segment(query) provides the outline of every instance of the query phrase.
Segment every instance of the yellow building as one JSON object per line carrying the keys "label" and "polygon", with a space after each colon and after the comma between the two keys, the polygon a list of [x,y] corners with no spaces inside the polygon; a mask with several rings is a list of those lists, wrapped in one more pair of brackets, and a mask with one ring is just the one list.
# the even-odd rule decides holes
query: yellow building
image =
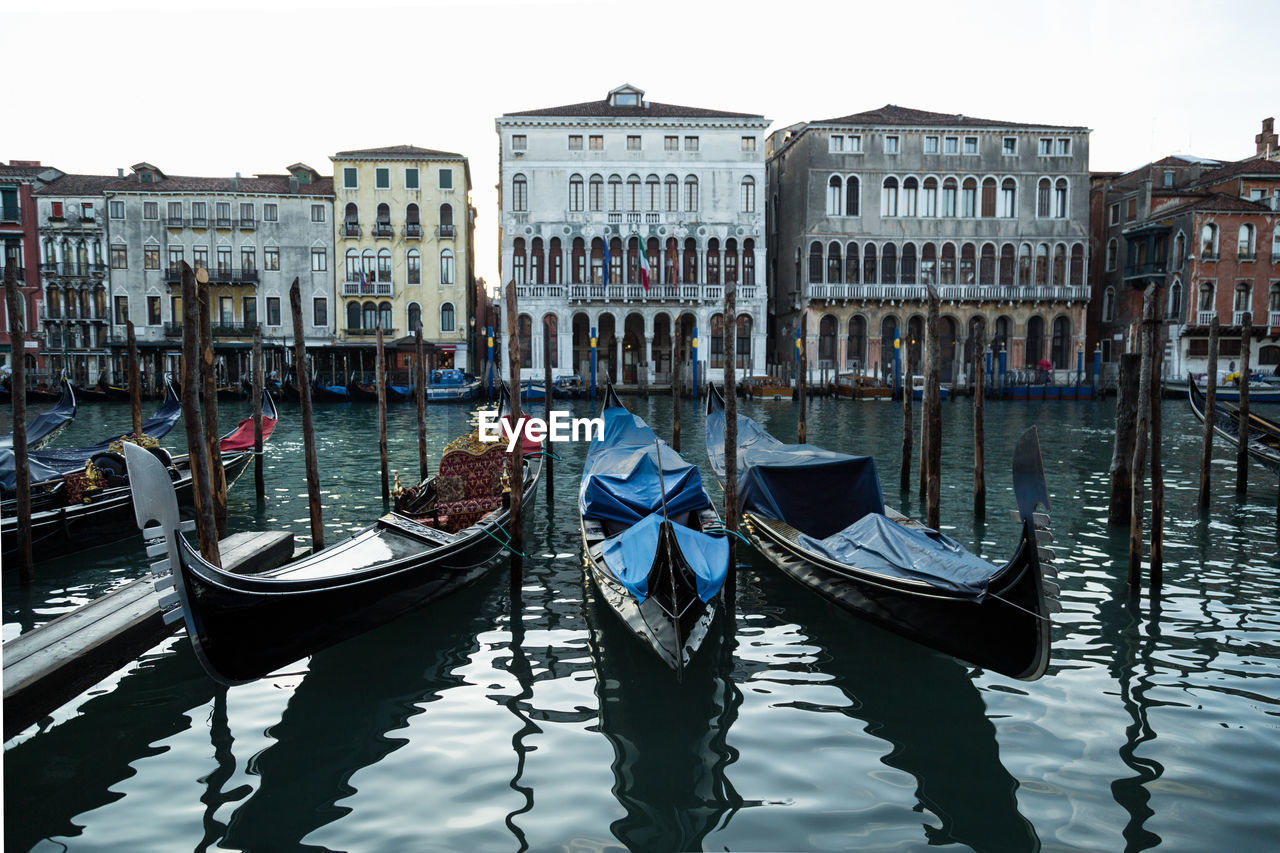
{"label": "yellow building", "polygon": [[336,346],[354,350],[373,343],[380,325],[388,342],[409,337],[420,324],[424,340],[435,346],[437,366],[468,366],[469,321],[473,314],[474,293],[471,186],[468,160],[462,155],[405,145],[338,152],[334,157],[336,296]]}

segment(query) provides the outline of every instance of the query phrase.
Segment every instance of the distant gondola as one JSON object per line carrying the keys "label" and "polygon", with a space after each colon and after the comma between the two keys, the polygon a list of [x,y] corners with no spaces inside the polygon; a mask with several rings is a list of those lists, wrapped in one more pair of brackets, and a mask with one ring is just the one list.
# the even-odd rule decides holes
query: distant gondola
{"label": "distant gondola", "polygon": [[[1247,453],[1255,460],[1274,473],[1280,473],[1280,423],[1252,412],[1249,417]],[[1227,440],[1234,446],[1238,446],[1240,431],[1240,412],[1237,407],[1215,399],[1214,428],[1216,433]],[[1193,412],[1200,422],[1204,422],[1206,401],[1193,377],[1189,376],[1188,387],[1189,402]]]}
{"label": "distant gondola", "polygon": [[317,380],[312,387],[312,402],[327,402],[344,403],[352,401],[349,389],[345,386],[337,385],[325,385]]}
{"label": "distant gondola", "polygon": [[413,385],[396,385],[388,382],[386,387],[387,389],[387,398],[388,402],[406,402],[415,399],[416,391]]}
{"label": "distant gondola", "polygon": [[723,535],[714,536],[702,531],[723,528],[696,468],[658,438],[643,420],[626,409],[610,384],[604,397],[604,437],[593,439],[587,454],[579,493],[579,513],[588,569],[603,598],[635,635],[648,644],[668,665],[680,672],[697,652],[712,623],[728,568],[729,545]]}
{"label": "distant gondola", "polygon": [[376,384],[369,382],[363,382],[353,379],[347,383],[347,390],[350,400],[354,402],[378,402],[378,393]]}
{"label": "distant gondola", "polygon": [[[1046,672],[1050,648],[1049,611],[1055,606],[1056,586],[1043,579],[1040,541],[1049,539],[1046,516],[1035,512],[1037,503],[1049,507],[1036,433],[1029,429],[1015,447],[1013,480],[1022,532],[1012,560],[998,567],[970,554],[953,540],[885,507],[873,458],[832,452],[812,445],[784,445],[746,417],[738,416],[738,492],[744,527],[753,544],[779,569],[845,608],[899,634],[979,666],[1021,680],[1035,680]],[[714,387],[709,395],[705,442],[712,467],[723,482],[725,470],[725,427],[723,399]]]}
{"label": "distant gondola", "polygon": [[[58,430],[74,419],[76,412],[76,403],[73,388],[70,382],[64,379],[61,384],[62,390],[61,396],[52,408],[33,418],[26,426],[26,444],[29,451],[38,450],[52,440]],[[13,433],[0,436],[0,451],[13,448]]]}
{"label": "distant gondola", "polygon": [[[320,552],[269,571],[251,575],[225,571],[207,562],[179,531],[178,508],[166,474],[143,449],[126,447],[130,473],[137,485],[136,520],[148,535],[165,535],[187,629],[200,661],[210,676],[226,684],[244,683],[433,601],[482,576],[503,550],[511,508],[499,477],[509,463],[505,443],[479,445],[474,432],[460,440],[464,446],[443,453],[437,474],[399,496],[394,509],[364,530]],[[532,505],[541,470],[540,445],[523,446],[523,507]]]}

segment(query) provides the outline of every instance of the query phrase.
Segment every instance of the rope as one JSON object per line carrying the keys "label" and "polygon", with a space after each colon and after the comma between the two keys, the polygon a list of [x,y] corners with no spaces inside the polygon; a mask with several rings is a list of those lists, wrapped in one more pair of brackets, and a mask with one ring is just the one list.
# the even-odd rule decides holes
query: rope
{"label": "rope", "polygon": [[708,528],[703,528],[702,532],[707,534],[722,533],[730,534],[736,537],[746,545],[751,545],[750,541],[743,536],[739,532],[723,527],[710,527]]}
{"label": "rope", "polygon": [[535,456],[549,457],[556,461],[563,461],[561,457],[553,451],[545,450],[539,450],[539,451],[527,453],[524,455],[527,457],[537,457]]}
{"label": "rope", "polygon": [[528,557],[525,554],[512,548],[510,544],[510,540],[504,541],[500,539],[492,533],[490,529],[486,527],[481,527],[482,532],[489,536],[499,543],[504,548],[513,554],[522,558],[523,559]]}
{"label": "rope", "polygon": [[1027,609],[1013,602],[1003,598],[993,593],[987,593],[993,598],[1005,604],[1043,621],[1052,623],[1052,620],[1047,617]]}

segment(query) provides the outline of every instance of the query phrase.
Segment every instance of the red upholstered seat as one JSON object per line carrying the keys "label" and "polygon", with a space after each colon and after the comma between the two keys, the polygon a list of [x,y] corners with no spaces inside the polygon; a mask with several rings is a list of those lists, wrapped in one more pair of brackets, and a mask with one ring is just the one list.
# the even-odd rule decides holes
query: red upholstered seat
{"label": "red upholstered seat", "polygon": [[493,443],[477,454],[464,449],[448,451],[440,461],[437,478],[437,504],[440,528],[450,532],[456,532],[475,523],[486,514],[500,507],[503,501],[502,475],[507,465],[507,455],[502,443]]}

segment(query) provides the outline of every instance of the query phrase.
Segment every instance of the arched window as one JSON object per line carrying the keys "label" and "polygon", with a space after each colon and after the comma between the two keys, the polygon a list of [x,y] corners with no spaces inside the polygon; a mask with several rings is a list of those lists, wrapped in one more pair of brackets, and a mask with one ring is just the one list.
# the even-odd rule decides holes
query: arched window
{"label": "arched window", "polygon": [[602,176],[595,174],[590,177],[589,182],[589,193],[588,197],[589,209],[592,211],[603,211],[603,180]]}
{"label": "arched window", "polygon": [[370,331],[376,329],[378,320],[378,307],[374,302],[370,301],[362,303],[362,320],[363,328]]}
{"label": "arched window", "polygon": [[1048,285],[1049,281],[1049,271],[1048,267],[1049,257],[1049,248],[1047,243],[1042,243],[1037,245],[1036,249],[1035,264],[1035,284],[1042,287]]}
{"label": "arched window", "polygon": [[881,357],[887,372],[891,367],[894,351],[894,341],[897,336],[898,320],[894,315],[890,314],[883,318],[881,325]]}
{"label": "arched window", "polygon": [[548,283],[553,284],[565,284],[563,265],[564,260],[561,240],[558,236],[550,239],[548,256],[549,262],[548,266],[549,270]]}
{"label": "arched window", "polygon": [[358,224],[359,219],[358,212],[358,207],[353,201],[345,206],[344,217],[344,221],[349,225],[354,224]]}
{"label": "arched window", "polygon": [[[1252,306],[1251,301],[1251,283],[1247,281],[1241,281],[1237,283],[1234,296],[1234,310],[1233,325],[1239,325],[1243,323],[1243,314],[1251,311]],[[1251,319],[1256,322],[1259,318],[1255,317]]]}
{"label": "arched window", "polygon": [[642,187],[641,181],[638,175],[634,174],[628,177],[627,182],[626,203],[628,211],[636,212],[641,209],[642,199],[642,195],[641,191]]}
{"label": "arched window", "polygon": [[827,193],[827,216],[840,216],[843,211],[843,184],[841,176],[831,176],[828,182]]}
{"label": "arched window", "polygon": [[1202,316],[1197,318],[1197,325],[1208,325],[1216,313],[1216,298],[1214,282],[1203,282],[1199,290],[1199,312]]}
{"label": "arched window", "polygon": [[755,276],[755,253],[754,240],[749,238],[744,240],[743,245],[743,257],[742,266],[743,274],[742,283],[745,285],[753,285],[756,283]]}
{"label": "arched window", "polygon": [[1066,263],[1067,257],[1065,244],[1058,243],[1054,248],[1053,257],[1052,284],[1059,286],[1066,285]]}
{"label": "arched window", "polygon": [[1100,317],[1101,322],[1108,323],[1114,321],[1115,299],[1115,288],[1110,286],[1105,289],[1102,300]]}
{"label": "arched window", "polygon": [[1030,243],[1023,243],[1020,247],[1018,258],[1018,286],[1030,286],[1032,282],[1033,249]]}
{"label": "arched window", "polygon": [[417,285],[421,284],[421,254],[416,248],[408,250],[406,254],[406,264],[407,284],[412,285]]}
{"label": "arched window", "polygon": [[823,253],[822,244],[817,241],[811,243],[809,258],[809,279],[810,283],[823,283]]}
{"label": "arched window", "polygon": [[866,319],[860,315],[856,315],[850,318],[848,326],[848,336],[846,344],[846,367],[856,369],[866,364]]}
{"label": "arched window", "polygon": [[651,174],[646,177],[645,184],[645,208],[649,211],[661,211],[661,184],[657,174]]}
{"label": "arched window", "polygon": [[439,212],[439,228],[441,237],[453,237],[454,231],[453,210],[451,204],[445,203],[440,205]]}
{"label": "arched window", "polygon": [[933,177],[927,177],[923,182],[923,189],[921,203],[920,215],[924,217],[937,217],[937,206],[938,186],[937,179]]}
{"label": "arched window", "polygon": [[1186,257],[1186,242],[1185,235],[1180,231],[1175,238],[1174,245],[1174,249],[1170,266],[1172,270],[1181,270]]}
{"label": "arched window", "polygon": [[390,208],[388,203],[380,203],[377,207],[375,229],[375,235],[389,237],[391,233],[391,227]]}
{"label": "arched window", "polygon": [[421,326],[421,306],[416,302],[412,302],[408,304],[406,317],[407,321],[406,330],[411,334],[417,331]]}
{"label": "arched window", "polygon": [[615,174],[610,176],[608,180],[608,209],[611,211],[621,211],[623,203],[623,185],[621,177]]}
{"label": "arched window", "polygon": [[568,208],[570,211],[579,212],[584,209],[584,182],[581,175],[575,174],[570,177],[569,188],[569,203]]}
{"label": "arched window", "polygon": [[863,262],[863,284],[874,284],[879,282],[877,270],[877,252],[875,243],[868,243],[864,245]]}
{"label": "arched window", "polygon": [[392,304],[386,300],[378,304],[378,321],[384,331],[389,333],[394,331],[393,308]]}
{"label": "arched window", "polygon": [[1017,214],[1017,184],[1016,180],[1010,177],[1006,177],[1001,183],[1000,216],[1004,218],[1016,218]]}
{"label": "arched window", "polygon": [[677,176],[673,174],[668,174],[664,179],[664,209],[667,211],[679,211],[679,182]]}
{"label": "arched window", "polygon": [[922,246],[920,269],[920,283],[927,285],[937,283],[937,249],[935,244],[927,243]]}
{"label": "arched window", "polygon": [[881,212],[882,217],[894,217],[898,216],[898,190],[899,186],[897,178],[893,177],[888,177],[883,180],[882,189]]}
{"label": "arched window", "polygon": [[1059,316],[1053,321],[1053,334],[1051,348],[1051,359],[1054,369],[1059,370],[1069,369],[1070,345],[1070,322],[1066,316]]}
{"label": "arched window", "polygon": [[[663,268],[661,248],[657,237],[650,237],[646,242],[645,252],[648,265],[649,284],[666,283],[662,278]],[[729,280],[737,281],[737,271],[738,267],[737,258],[736,242],[730,241],[733,247],[732,251],[733,271],[734,278]],[[728,266],[728,258],[725,265]]]}
{"label": "arched window", "polygon": [[378,251],[378,259],[377,280],[381,283],[390,283],[392,280],[392,254],[390,249],[383,248]]}
{"label": "arched window", "polygon": [[1070,264],[1070,279],[1069,284],[1072,286],[1082,286],[1084,281],[1084,248],[1082,244],[1077,243],[1072,246]]}
{"label": "arched window", "polygon": [[1068,181],[1064,178],[1058,178],[1055,182],[1054,189],[1053,218],[1066,218],[1068,214]]}
{"label": "arched window", "polygon": [[667,239],[663,253],[663,270],[662,279],[665,284],[678,284],[678,241],[673,237]]}
{"label": "arched window", "polygon": [[[1273,265],[1280,263],[1280,225],[1277,225],[1273,232],[1272,247],[1272,259]],[[100,254],[94,262],[100,262]]]}
{"label": "arched window", "polygon": [[718,238],[712,238],[708,241],[706,261],[706,282],[709,284],[720,284],[719,264],[720,262],[720,244]]}
{"label": "arched window", "polygon": [[1025,353],[1025,366],[1029,368],[1038,367],[1038,363],[1043,357],[1043,345],[1044,323],[1042,318],[1038,316],[1032,316],[1027,323],[1027,329]]}
{"label": "arched window", "polygon": [[852,284],[858,284],[860,281],[860,262],[858,244],[852,242],[847,245],[846,265],[845,278],[847,283]]}
{"label": "arched window", "polygon": [[1001,248],[999,274],[998,284],[1004,286],[1011,286],[1015,283],[1016,267],[1016,249],[1012,244],[1006,243]]}
{"label": "arched window", "polygon": [[347,331],[353,332],[362,328],[361,323],[361,306],[359,302],[355,301],[349,301],[346,306],[347,320]]}
{"label": "arched window", "polygon": [[571,249],[571,284],[585,284],[587,280],[587,259],[584,238],[576,237],[573,241]]}
{"label": "arched window", "polygon": [[753,176],[747,176],[742,179],[740,186],[740,211],[744,213],[755,213],[755,182]]}
{"label": "arched window", "polygon": [[829,367],[834,361],[836,354],[836,345],[837,323],[836,318],[829,314],[823,316],[820,321],[819,328],[818,355],[820,362],[827,362]]}
{"label": "arched window", "polygon": [[1175,279],[1169,290],[1167,318],[1172,321],[1177,322],[1181,322],[1182,306],[1182,286],[1181,282]]}
{"label": "arched window", "polygon": [[955,178],[948,177],[944,179],[942,189],[942,204],[941,215],[944,217],[956,217],[958,212],[957,203],[958,184]]}
{"label": "arched window", "polygon": [[450,302],[446,302],[441,305],[440,312],[440,328],[441,332],[455,332],[455,314],[454,305]]}
{"label": "arched window", "polygon": [[903,245],[900,266],[900,279],[902,284],[916,284],[916,246],[912,243],[907,243]]}
{"label": "arched window", "polygon": [[880,270],[880,282],[886,284],[897,284],[897,249],[895,244],[887,243],[882,247]]}
{"label": "arched window", "polygon": [[545,314],[542,319],[544,336],[546,340],[546,347],[550,355],[550,366],[554,369],[559,369],[558,356],[558,318],[553,314]]}
{"label": "arched window", "polygon": [[1256,247],[1255,240],[1255,230],[1253,225],[1247,223],[1241,225],[1238,232],[1237,254],[1240,260],[1252,260],[1255,256]]}
{"label": "arched window", "polygon": [[362,252],[361,259],[362,269],[365,275],[366,282],[371,283],[376,282],[377,278],[376,267],[376,257],[375,252],[371,249],[367,249]]}
{"label": "arched window", "polygon": [[993,352],[998,352],[1002,348],[1007,348],[1012,326],[1010,318],[1003,315],[997,318],[994,328],[995,332],[992,339]]}
{"label": "arched window", "polygon": [[845,190],[845,216],[859,216],[860,206],[860,184],[859,179],[855,176],[850,176],[846,179]]}
{"label": "arched window", "polygon": [[1116,238],[1111,238],[1108,242],[1106,251],[1105,268],[1108,271],[1114,271],[1116,267],[1118,255],[1118,242]]}
{"label": "arched window", "polygon": [[518,319],[518,338],[520,350],[520,362],[522,366],[532,367],[532,318],[527,314],[521,314]]}
{"label": "arched window", "polygon": [[1044,177],[1039,180],[1037,184],[1037,206],[1036,215],[1040,218],[1049,218],[1051,209],[1051,183],[1048,177]]}
{"label": "arched window", "polygon": [[939,283],[943,285],[951,285],[956,283],[956,249],[954,244],[950,243],[945,243],[942,248],[940,268]]}
{"label": "arched window", "polygon": [[1201,254],[1203,259],[1215,259],[1217,255],[1217,226],[1211,223],[1206,223],[1201,230]]}
{"label": "arched window", "polygon": [[417,204],[411,203],[406,206],[405,215],[405,236],[408,238],[421,238],[421,233],[420,212]]}
{"label": "arched window", "polygon": [[455,283],[454,278],[454,252],[447,248],[441,251],[440,258],[440,285],[451,285]]}
{"label": "arched window", "polygon": [[827,279],[828,283],[843,283],[843,264],[841,254],[841,247],[839,243],[833,241],[828,245],[827,260]]}
{"label": "arched window", "polygon": [[535,284],[544,284],[545,265],[544,244],[541,237],[534,237],[532,241],[532,247],[530,255],[530,265],[529,282]]}
{"label": "arched window", "polygon": [[961,209],[960,216],[967,218],[974,218],[977,214],[977,178],[969,177],[963,180],[961,198]]}
{"label": "arched window", "polygon": [[988,243],[982,246],[979,270],[978,284],[987,285],[995,284],[996,266],[995,245]]}
{"label": "arched window", "polygon": [[991,177],[983,178],[982,185],[982,199],[981,214],[983,218],[992,218],[996,216],[997,208],[997,184],[995,178]]}
{"label": "arched window", "polygon": [[621,239],[614,236],[609,242],[610,252],[609,275],[608,284],[618,285],[624,283],[624,263],[626,259],[623,250]]}
{"label": "arched window", "polygon": [[736,367],[741,368],[749,367],[751,363],[750,341],[752,325],[752,317],[748,314],[739,314],[737,321],[737,330],[735,350],[736,360]]}
{"label": "arched window", "polygon": [[691,212],[699,210],[699,195],[698,180],[696,176],[691,175],[685,178],[685,210]]}
{"label": "arched window", "polygon": [[903,181],[902,190],[902,197],[901,214],[906,217],[913,217],[917,216],[918,208],[918,189],[919,185],[916,177],[908,177]]}
{"label": "arched window", "polygon": [[351,282],[358,282],[360,277],[360,260],[358,251],[353,248],[347,250],[345,254],[345,276],[344,281]]}
{"label": "arched window", "polygon": [[976,279],[976,253],[974,244],[970,243],[965,243],[961,248],[958,283],[964,285],[969,285],[975,283]]}
{"label": "arched window", "polygon": [[518,285],[522,285],[527,283],[527,268],[526,245],[524,238],[518,237],[513,240],[512,269],[513,282]]}

